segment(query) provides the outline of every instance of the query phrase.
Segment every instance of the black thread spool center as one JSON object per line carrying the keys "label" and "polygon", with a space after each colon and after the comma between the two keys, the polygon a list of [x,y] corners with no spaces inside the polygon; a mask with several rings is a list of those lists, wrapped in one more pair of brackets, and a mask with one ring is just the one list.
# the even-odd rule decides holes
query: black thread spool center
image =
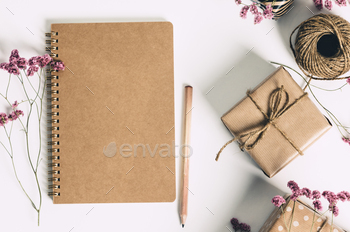
{"label": "black thread spool center", "polygon": [[336,55],[339,51],[340,47],[339,41],[336,35],[332,34],[328,34],[322,36],[317,43],[317,50],[322,56],[327,57],[332,57]]}

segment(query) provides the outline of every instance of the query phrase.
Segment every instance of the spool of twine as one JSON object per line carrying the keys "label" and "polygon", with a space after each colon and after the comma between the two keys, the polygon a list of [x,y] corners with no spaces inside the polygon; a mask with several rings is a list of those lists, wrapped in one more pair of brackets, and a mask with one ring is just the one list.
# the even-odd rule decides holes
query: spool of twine
{"label": "spool of twine", "polygon": [[[296,62],[305,75],[313,79],[320,80],[337,80],[349,78],[350,77],[339,77],[350,70],[350,23],[341,17],[333,14],[320,14],[314,16],[303,22],[299,26],[295,28],[290,37],[290,46],[293,52]],[[292,44],[292,36],[298,28],[299,29],[297,34],[294,48]]]}

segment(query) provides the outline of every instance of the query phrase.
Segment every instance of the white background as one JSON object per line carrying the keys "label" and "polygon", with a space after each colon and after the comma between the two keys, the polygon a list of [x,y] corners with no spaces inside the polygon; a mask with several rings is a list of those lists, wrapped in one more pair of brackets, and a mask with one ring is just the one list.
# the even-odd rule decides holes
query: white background
{"label": "white background", "polygon": [[[300,23],[313,15],[306,7],[317,13],[312,0],[296,0],[294,7],[288,14],[276,22],[267,20],[258,25],[253,25],[253,19],[250,15],[246,21],[238,17],[240,8],[231,0],[204,0],[178,1],[154,0],[144,1],[140,0],[58,1],[1,1],[0,3],[0,62],[6,62],[12,49],[18,48],[21,56],[28,58],[32,56],[44,54],[45,39],[44,32],[50,32],[50,23],[72,22],[170,21],[174,24],[176,143],[181,142],[184,85],[189,84],[194,87],[194,104],[192,126],[192,145],[194,153],[190,160],[190,186],[188,219],[184,229],[180,228],[179,209],[180,158],[176,160],[177,198],[174,203],[138,204],[93,204],[53,205],[51,198],[47,194],[47,158],[43,159],[39,169],[39,177],[43,191],[43,205],[41,215],[41,226],[37,227],[37,216],[15,179],[10,160],[4,149],[0,147],[0,231],[155,231],[229,231],[231,218],[236,217],[252,226],[252,231],[257,232],[274,208],[269,201],[274,195],[289,192],[286,183],[290,180],[296,180],[301,187],[308,187],[312,189],[339,191],[346,190],[350,191],[350,146],[341,141],[341,137],[335,126],[325,135],[306,151],[304,157],[299,157],[272,179],[268,179],[250,158],[248,154],[239,151],[237,144],[232,144],[226,148],[219,161],[215,162],[215,155],[222,145],[232,138],[219,117],[239,99],[230,99],[230,87],[243,90],[253,86],[247,86],[253,78],[264,79],[274,68],[267,62],[275,61],[296,67],[288,42],[291,31]],[[341,92],[329,92],[314,90],[319,100],[335,114],[343,124],[350,125],[350,86],[345,86]],[[16,136],[16,164],[18,168],[19,176],[33,198],[38,201],[35,185],[28,169],[28,162],[25,156],[25,148],[19,128],[15,127],[14,132]],[[350,231],[350,202],[339,203],[340,214],[334,222]],[[13,82],[10,97],[11,101],[24,99],[20,92],[20,84]],[[334,88],[342,85],[345,81],[328,82],[312,81],[313,84],[326,88]],[[350,7],[342,8],[335,6],[332,12],[350,20]],[[0,91],[4,93],[7,82],[8,74],[1,70],[0,75]],[[226,86],[223,82],[241,77],[239,82],[231,86]],[[8,110],[3,99],[0,102],[0,112]],[[303,79],[292,73],[298,84],[303,85]],[[0,130],[0,141],[6,141],[2,130]],[[34,139],[31,144],[38,144]],[[232,71],[225,75],[233,67]],[[213,87],[212,91],[206,94]]]}

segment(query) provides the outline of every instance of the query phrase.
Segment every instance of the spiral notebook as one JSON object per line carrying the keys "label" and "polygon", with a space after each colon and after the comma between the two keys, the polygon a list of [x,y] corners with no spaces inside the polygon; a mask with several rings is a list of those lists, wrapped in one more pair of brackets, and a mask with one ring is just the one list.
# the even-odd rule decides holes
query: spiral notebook
{"label": "spiral notebook", "polygon": [[51,189],[54,203],[106,203],[129,202],[171,202],[175,200],[175,195],[174,92],[173,30],[171,22],[144,22],[140,23],[92,23],[70,24],[51,24],[51,33],[45,34],[51,37],[47,42],[53,58],[64,62],[66,66],[65,71],[51,72],[49,89],[52,112],[49,112],[52,131],[48,137],[51,137],[50,172]]}

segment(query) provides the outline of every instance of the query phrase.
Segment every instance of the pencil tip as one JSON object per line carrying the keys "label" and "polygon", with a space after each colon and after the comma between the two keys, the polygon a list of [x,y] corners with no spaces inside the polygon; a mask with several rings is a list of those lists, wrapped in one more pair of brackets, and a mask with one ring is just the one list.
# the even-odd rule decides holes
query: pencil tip
{"label": "pencil tip", "polygon": [[184,224],[182,224],[182,228],[184,228]]}

